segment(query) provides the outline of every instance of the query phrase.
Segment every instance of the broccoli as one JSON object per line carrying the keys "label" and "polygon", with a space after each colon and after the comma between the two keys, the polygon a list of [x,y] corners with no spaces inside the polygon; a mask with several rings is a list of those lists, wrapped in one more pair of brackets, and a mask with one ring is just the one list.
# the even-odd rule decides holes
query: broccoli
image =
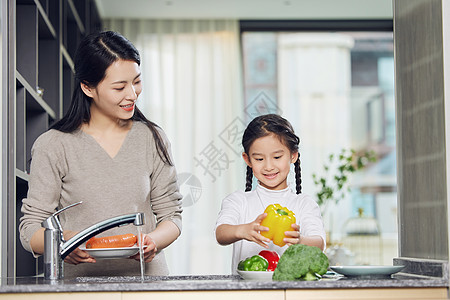
{"label": "broccoli", "polygon": [[317,280],[322,275],[326,273],[329,265],[328,257],[318,248],[301,244],[296,244],[288,247],[282,255],[274,272],[273,276],[273,280],[281,281],[298,280],[308,280],[306,281]]}

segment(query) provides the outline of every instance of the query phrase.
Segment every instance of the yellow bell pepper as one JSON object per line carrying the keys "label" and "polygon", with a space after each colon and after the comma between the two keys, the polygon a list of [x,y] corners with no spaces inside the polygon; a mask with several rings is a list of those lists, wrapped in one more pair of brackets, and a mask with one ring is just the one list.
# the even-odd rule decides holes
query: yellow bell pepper
{"label": "yellow bell pepper", "polygon": [[284,231],[291,231],[295,230],[290,226],[295,223],[296,219],[294,213],[285,207],[283,207],[279,204],[271,204],[265,209],[264,213],[267,213],[267,215],[261,223],[261,226],[268,227],[270,231],[262,231],[260,234],[272,240],[274,244],[281,247],[286,244],[283,240],[285,237]]}

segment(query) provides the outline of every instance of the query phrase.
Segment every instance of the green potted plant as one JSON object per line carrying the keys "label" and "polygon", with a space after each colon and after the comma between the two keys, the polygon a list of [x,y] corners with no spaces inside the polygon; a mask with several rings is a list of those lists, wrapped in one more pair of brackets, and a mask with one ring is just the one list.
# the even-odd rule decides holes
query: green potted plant
{"label": "green potted plant", "polygon": [[332,202],[337,203],[345,197],[346,193],[350,191],[350,187],[348,185],[349,178],[351,174],[366,167],[369,164],[376,161],[376,157],[374,151],[366,151],[362,153],[359,153],[352,149],[342,149],[339,154],[333,154],[329,155],[328,160],[324,165],[324,171],[323,175],[319,176],[315,173],[312,174],[314,183],[318,188],[316,195],[318,204],[322,211],[322,215],[325,211],[327,206]]}

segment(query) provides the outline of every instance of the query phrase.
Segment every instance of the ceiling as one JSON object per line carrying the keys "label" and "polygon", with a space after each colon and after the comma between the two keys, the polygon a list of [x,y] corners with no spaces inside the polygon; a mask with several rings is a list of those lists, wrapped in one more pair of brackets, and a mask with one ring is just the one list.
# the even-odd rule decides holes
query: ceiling
{"label": "ceiling", "polygon": [[248,19],[276,19],[280,20],[287,19],[316,20],[325,19],[336,20],[343,19],[347,20],[358,19],[392,19],[392,0],[127,0],[95,0],[102,18],[165,19]]}

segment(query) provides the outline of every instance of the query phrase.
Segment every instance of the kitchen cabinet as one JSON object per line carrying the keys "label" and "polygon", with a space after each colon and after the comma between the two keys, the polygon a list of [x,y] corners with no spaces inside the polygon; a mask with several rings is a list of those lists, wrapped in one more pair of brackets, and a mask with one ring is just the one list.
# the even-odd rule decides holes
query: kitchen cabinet
{"label": "kitchen cabinet", "polygon": [[8,35],[9,53],[8,80],[9,86],[7,106],[8,121],[7,126],[8,138],[7,173],[4,179],[7,190],[7,199],[3,199],[3,206],[7,208],[6,220],[3,220],[3,236],[7,236],[6,251],[2,251],[2,276],[19,276],[34,275],[42,272],[42,258],[36,259],[21,246],[18,234],[18,226],[20,217],[21,200],[27,195],[29,169],[31,157],[31,148],[36,138],[48,129],[51,124],[62,117],[70,102],[74,81],[74,68],[73,59],[77,45],[86,34],[101,29],[101,21],[94,0],[10,0],[8,4]]}
{"label": "kitchen cabinet", "polygon": [[209,299],[224,300],[230,299],[243,300],[249,299],[270,300],[290,300],[298,299],[309,300],[332,299],[447,299],[447,289],[443,288],[431,288],[379,289],[376,288],[372,289],[332,289],[328,290],[324,289],[300,290],[252,290],[230,291],[167,291],[145,292],[98,292],[76,293],[48,293],[26,294],[0,294],[0,300],[4,299],[15,300],[49,300],[53,299],[58,300],[67,300],[83,298],[84,299],[94,299],[98,300],[105,299],[129,300],[142,299],[149,299],[172,300],[176,299],[191,300],[205,300]]}
{"label": "kitchen cabinet", "polygon": [[354,299],[447,299],[447,288],[371,288],[369,289],[365,288],[363,289],[342,289],[320,290],[286,290],[286,295],[285,300],[303,299],[308,300],[343,299],[347,300]]}

